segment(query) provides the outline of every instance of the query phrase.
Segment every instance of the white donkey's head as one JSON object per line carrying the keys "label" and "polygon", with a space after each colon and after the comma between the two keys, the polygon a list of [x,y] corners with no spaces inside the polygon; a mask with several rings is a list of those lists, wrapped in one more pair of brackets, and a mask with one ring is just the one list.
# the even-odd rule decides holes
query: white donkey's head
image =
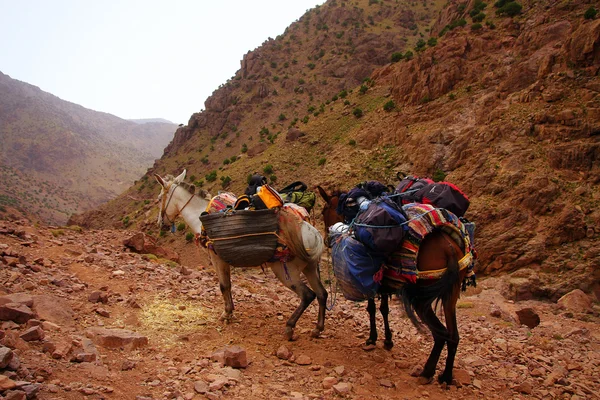
{"label": "white donkey's head", "polygon": [[153,175],[161,186],[161,191],[158,197],[159,206],[158,225],[161,229],[169,226],[173,224],[173,221],[176,210],[175,206],[171,202],[175,188],[184,181],[186,174],[186,169],[179,176],[175,177],[171,175],[167,175],[163,178],[156,174]]}

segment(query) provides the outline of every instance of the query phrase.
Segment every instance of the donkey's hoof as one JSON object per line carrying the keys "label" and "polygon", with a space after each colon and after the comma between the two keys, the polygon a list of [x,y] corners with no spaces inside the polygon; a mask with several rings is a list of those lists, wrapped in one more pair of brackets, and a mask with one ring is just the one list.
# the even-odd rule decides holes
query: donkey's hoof
{"label": "donkey's hoof", "polygon": [[297,340],[297,336],[294,335],[294,329],[287,326],[284,335],[284,337],[289,341],[293,341]]}
{"label": "donkey's hoof", "polygon": [[219,318],[219,322],[220,321],[227,323],[230,323],[234,318],[233,314],[231,313],[229,313],[223,312]]}
{"label": "donkey's hoof", "polygon": [[310,335],[311,335],[312,338],[319,338],[322,332],[322,330],[316,328],[312,330]]}
{"label": "donkey's hoof", "polygon": [[442,385],[450,386],[453,382],[454,383],[456,382],[450,377],[444,376],[444,374],[440,374],[437,379],[439,384]]}
{"label": "donkey's hoof", "polygon": [[362,349],[365,351],[374,351],[372,350],[376,349],[376,345],[374,344],[366,344],[362,346]]}
{"label": "donkey's hoof", "polygon": [[420,385],[425,385],[429,384],[433,381],[433,377],[431,377],[419,376],[417,382]]}
{"label": "donkey's hoof", "polygon": [[386,342],[388,341],[384,341],[384,349],[389,351],[390,350],[392,349],[394,344],[393,343],[392,341]]}

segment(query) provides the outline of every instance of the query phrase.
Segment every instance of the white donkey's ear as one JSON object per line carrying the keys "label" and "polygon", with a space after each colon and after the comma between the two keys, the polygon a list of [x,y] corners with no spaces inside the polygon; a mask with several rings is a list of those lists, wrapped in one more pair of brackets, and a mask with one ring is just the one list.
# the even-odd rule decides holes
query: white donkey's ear
{"label": "white donkey's ear", "polygon": [[164,178],[161,178],[158,174],[154,174],[154,176],[155,178],[162,187],[165,187],[165,183],[163,179]]}
{"label": "white donkey's ear", "polygon": [[186,170],[182,170],[184,171],[178,176],[174,179],[174,183],[180,184],[181,183],[184,181],[186,174]]}

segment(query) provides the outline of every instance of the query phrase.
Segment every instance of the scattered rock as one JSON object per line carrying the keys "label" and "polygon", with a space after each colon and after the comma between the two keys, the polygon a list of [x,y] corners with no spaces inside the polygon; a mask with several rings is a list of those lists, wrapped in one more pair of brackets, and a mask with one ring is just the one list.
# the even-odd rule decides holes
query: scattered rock
{"label": "scattered rock", "polygon": [[592,304],[591,300],[583,291],[579,289],[575,289],[558,299],[557,303],[562,306],[566,309],[575,312],[582,313],[586,313],[592,310]]}
{"label": "scattered rock", "polygon": [[34,326],[26,330],[20,335],[21,339],[25,340],[26,341],[32,341],[41,340],[45,337],[45,333],[41,327],[42,326]]}
{"label": "scattered rock", "polygon": [[1,392],[12,389],[16,387],[16,382],[4,375],[0,375],[0,392]]}
{"label": "scattered rock", "polygon": [[331,389],[332,387],[338,383],[338,379],[335,377],[325,377],[322,384],[323,388],[327,390],[327,389]]}
{"label": "scattered rock", "polygon": [[295,361],[297,365],[308,365],[312,364],[312,360],[309,356],[305,355],[301,355],[297,357]]}
{"label": "scattered rock", "polygon": [[10,348],[2,346],[0,346],[0,369],[3,369],[7,367],[11,361],[13,357],[13,352]]}
{"label": "scattered rock", "polygon": [[292,352],[284,345],[283,345],[279,347],[276,353],[276,354],[279,359],[288,360],[289,360],[292,355]]}
{"label": "scattered rock", "polygon": [[231,346],[224,349],[224,361],[225,365],[235,368],[246,368],[248,365],[246,350],[238,346]]}
{"label": "scattered rock", "polygon": [[531,329],[534,328],[540,324],[540,318],[536,311],[532,308],[524,308],[517,311],[516,312],[520,325],[525,325]]}
{"label": "scattered rock", "polygon": [[341,395],[345,395],[350,393],[351,391],[351,385],[352,384],[343,382],[333,385],[333,387],[332,387],[337,394]]}
{"label": "scattered rock", "polygon": [[209,387],[207,383],[201,380],[199,380],[194,382],[194,391],[200,394],[204,394],[209,391]]}
{"label": "scattered rock", "polygon": [[129,350],[133,350],[148,345],[148,338],[135,332],[127,330],[121,329],[89,328],[86,330],[86,336],[92,339],[97,345],[108,348],[123,348]]}
{"label": "scattered rock", "polygon": [[23,304],[15,303],[7,303],[0,306],[0,320],[7,321],[13,321],[19,324],[24,324],[30,319],[34,318],[35,316],[32,310],[27,306]]}

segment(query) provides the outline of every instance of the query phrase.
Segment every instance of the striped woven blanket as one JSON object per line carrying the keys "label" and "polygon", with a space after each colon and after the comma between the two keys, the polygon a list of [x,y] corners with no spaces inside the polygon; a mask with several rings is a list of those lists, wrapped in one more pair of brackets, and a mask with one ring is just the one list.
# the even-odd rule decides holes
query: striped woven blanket
{"label": "striped woven blanket", "polygon": [[[409,220],[408,223],[409,229],[399,251],[392,253],[387,259],[384,271],[384,277],[395,281],[415,283],[419,275],[417,268],[417,259],[420,245],[425,236],[435,230],[442,229],[464,250],[466,254],[474,251],[469,235],[465,226],[456,215],[444,209],[436,208],[430,205],[417,203],[410,203],[402,207]],[[473,275],[474,261],[467,267],[469,271],[468,276]],[[424,274],[420,277],[426,279],[430,276]]]}

